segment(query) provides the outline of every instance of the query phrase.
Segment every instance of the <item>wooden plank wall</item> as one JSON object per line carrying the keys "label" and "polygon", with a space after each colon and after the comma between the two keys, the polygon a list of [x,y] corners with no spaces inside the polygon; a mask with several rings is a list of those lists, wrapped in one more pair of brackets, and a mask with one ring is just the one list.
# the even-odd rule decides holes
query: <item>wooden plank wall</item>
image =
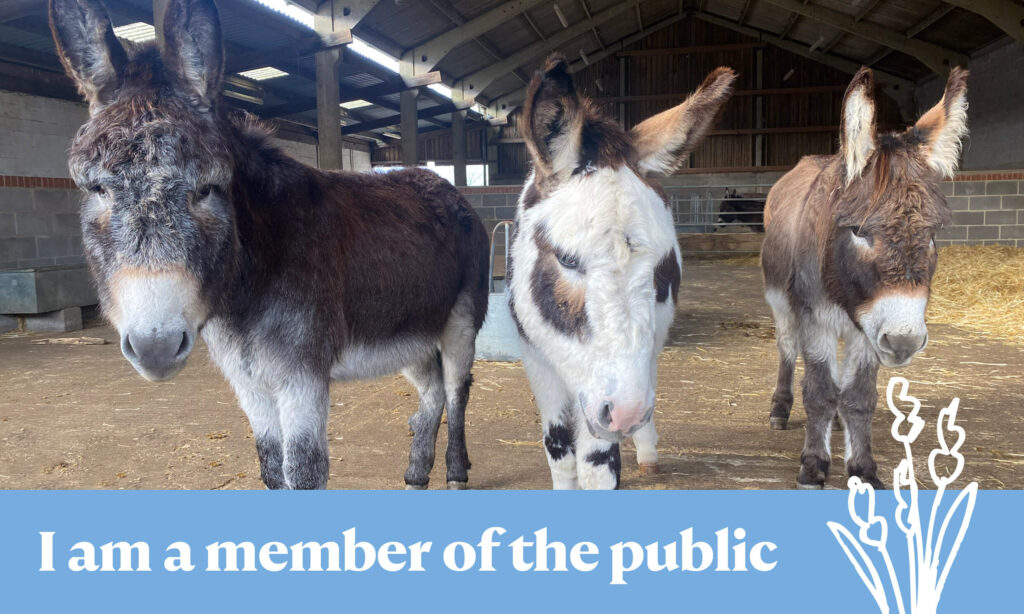
{"label": "wooden plank wall", "polygon": [[[691,18],[649,35],[619,53],[587,67],[574,74],[578,90],[593,98],[610,115],[618,118],[621,102],[625,128],[631,127],[650,116],[679,103],[699,85],[706,75],[719,66],[729,66],[738,71],[737,94],[727,103],[712,134],[691,155],[688,165],[679,172],[755,170],[757,134],[762,133],[762,170],[789,168],[805,155],[834,153],[837,143],[842,97],[851,76],[813,61],[770,46],[726,29]],[[502,129],[498,146],[498,175],[502,177],[525,176],[529,169],[528,157],[516,131],[517,116],[513,114],[508,125]],[[898,107],[892,99],[880,92],[876,95],[879,123],[893,127],[901,125]],[[763,74],[764,124],[759,131],[756,125],[756,54],[763,53]],[[621,67],[625,67],[624,90],[620,91]]]}

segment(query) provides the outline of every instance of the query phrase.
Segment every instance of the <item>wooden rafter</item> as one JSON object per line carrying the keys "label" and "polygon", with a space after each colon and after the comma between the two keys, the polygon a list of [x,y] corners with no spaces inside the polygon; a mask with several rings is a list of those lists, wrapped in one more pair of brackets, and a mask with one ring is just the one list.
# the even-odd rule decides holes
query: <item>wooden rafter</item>
{"label": "wooden rafter", "polygon": [[403,54],[402,60],[408,67],[410,74],[416,74],[430,71],[439,64],[447,54],[460,45],[480,36],[542,1],[543,0],[509,0],[482,14],[417,45]]}
{"label": "wooden rafter", "polygon": [[[945,16],[955,8],[951,5],[942,5],[935,10],[905,32],[905,35],[908,39],[913,38]],[[892,48],[884,47],[880,50],[865,63],[866,66],[872,66],[879,62],[893,52]]]}
{"label": "wooden rafter", "polygon": [[765,0],[772,4],[800,15],[846,32],[889,47],[916,58],[935,73],[945,75],[953,65],[966,65],[967,57],[957,51],[916,39],[908,39],[901,33],[864,21],[855,21],[852,16],[817,5],[803,3],[798,0]]}

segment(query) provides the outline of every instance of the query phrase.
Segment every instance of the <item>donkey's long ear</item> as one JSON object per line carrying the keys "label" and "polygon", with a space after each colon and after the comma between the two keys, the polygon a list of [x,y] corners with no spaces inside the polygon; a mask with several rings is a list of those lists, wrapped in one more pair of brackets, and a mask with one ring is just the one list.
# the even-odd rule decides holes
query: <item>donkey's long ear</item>
{"label": "donkey's long ear", "polygon": [[945,177],[952,177],[956,169],[959,159],[962,139],[967,133],[967,111],[968,105],[966,97],[968,71],[959,67],[954,67],[950,72],[943,97],[938,103],[921,117],[914,126],[924,141],[924,152],[928,165]]}
{"label": "donkey's long ear", "polygon": [[714,123],[725,103],[731,95],[737,74],[731,68],[719,67],[710,74],[692,95],[679,105],[649,118],[634,127],[630,132],[634,147],[637,167],[642,171],[669,174],[681,165],[685,155],[701,141]]}
{"label": "donkey's long ear", "polygon": [[212,0],[172,0],[168,3],[164,24],[164,63],[187,90],[196,105],[204,110],[210,108],[219,97],[223,73],[224,56],[220,22],[217,8]]}
{"label": "donkey's long ear", "polygon": [[840,150],[842,158],[844,183],[848,184],[861,176],[869,157],[876,147],[875,135],[876,131],[876,112],[874,100],[874,80],[872,71],[866,67],[862,67],[855,75],[847,89],[843,101],[840,138]]}
{"label": "donkey's long ear", "polygon": [[114,34],[108,14],[99,0],[50,0],[49,7],[50,25],[60,59],[66,71],[90,105],[90,111],[93,115],[111,100],[120,82],[122,70],[127,63],[127,57],[124,49]]}
{"label": "donkey's long ear", "polygon": [[578,167],[581,145],[581,135],[585,117],[583,106],[575,90],[566,59],[560,54],[553,54],[547,58],[543,69],[535,74],[528,88],[519,127],[538,174],[543,175],[557,175]]}

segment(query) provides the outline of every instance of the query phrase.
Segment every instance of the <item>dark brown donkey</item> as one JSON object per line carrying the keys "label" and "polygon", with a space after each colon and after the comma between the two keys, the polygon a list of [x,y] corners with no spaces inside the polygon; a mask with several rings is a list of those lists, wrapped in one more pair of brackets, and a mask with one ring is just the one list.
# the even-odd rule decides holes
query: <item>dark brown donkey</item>
{"label": "dark brown donkey", "polygon": [[[780,367],[770,415],[772,428],[785,429],[793,401],[792,382],[796,356],[802,351],[804,362],[803,398],[807,419],[798,485],[810,488],[822,488],[830,468],[829,435],[837,410],[845,429],[846,472],[881,488],[871,449],[871,421],[877,401],[876,380],[879,363],[892,368],[906,365],[927,343],[925,309],[937,260],[933,235],[951,217],[945,199],[938,190],[940,178],[953,175],[966,129],[966,70],[952,69],[942,100],[904,132],[876,135],[873,73],[864,67],[854,76],[843,101],[840,152],[832,156],[806,157],[770,190],[765,211],[766,232],[762,254],[767,299],[776,321]],[[845,340],[842,366],[837,359],[838,339]]]}
{"label": "dark brown donkey", "polygon": [[50,19],[61,60],[89,103],[90,117],[74,140],[68,161],[73,179],[83,189],[82,222],[86,256],[100,291],[102,309],[120,333],[123,354],[146,379],[171,379],[183,366],[200,331],[211,355],[233,387],[253,429],[264,483],[271,488],[323,488],[328,480],[328,390],[330,380],[374,377],[401,370],[420,392],[419,411],[409,420],[414,432],[406,485],[426,487],[443,407],[448,411],[447,479],[450,487],[465,487],[469,465],[463,429],[476,334],[484,319],[487,301],[487,236],[477,216],[453,187],[433,173],[413,169],[382,175],[319,171],[300,164],[267,143],[267,134],[252,123],[230,118],[220,97],[223,57],[219,18],[212,0],[171,0],[166,8],[164,49],[119,42],[99,0],[50,0]]}

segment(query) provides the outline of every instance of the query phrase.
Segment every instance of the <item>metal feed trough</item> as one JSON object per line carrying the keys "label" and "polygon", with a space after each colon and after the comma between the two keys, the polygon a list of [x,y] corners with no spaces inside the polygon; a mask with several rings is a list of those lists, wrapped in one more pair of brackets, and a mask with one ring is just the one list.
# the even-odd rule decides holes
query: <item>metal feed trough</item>
{"label": "metal feed trough", "polygon": [[0,271],[0,314],[40,314],[72,307],[79,307],[96,304],[97,296],[87,269],[84,265],[69,265],[7,270]]}
{"label": "metal feed trough", "polygon": [[31,331],[48,332],[76,330],[82,327],[81,307],[97,304],[97,296],[87,268],[83,265],[66,265],[9,270],[0,270],[0,332],[20,328]]}
{"label": "metal feed trough", "polygon": [[[521,357],[518,333],[505,292],[511,221],[502,221],[495,226],[492,232],[490,250],[489,269],[490,281],[487,316],[476,340],[476,358],[480,360],[509,362],[518,361]],[[502,263],[505,272],[499,279],[494,276],[497,242],[500,229],[504,234],[504,259]]]}

